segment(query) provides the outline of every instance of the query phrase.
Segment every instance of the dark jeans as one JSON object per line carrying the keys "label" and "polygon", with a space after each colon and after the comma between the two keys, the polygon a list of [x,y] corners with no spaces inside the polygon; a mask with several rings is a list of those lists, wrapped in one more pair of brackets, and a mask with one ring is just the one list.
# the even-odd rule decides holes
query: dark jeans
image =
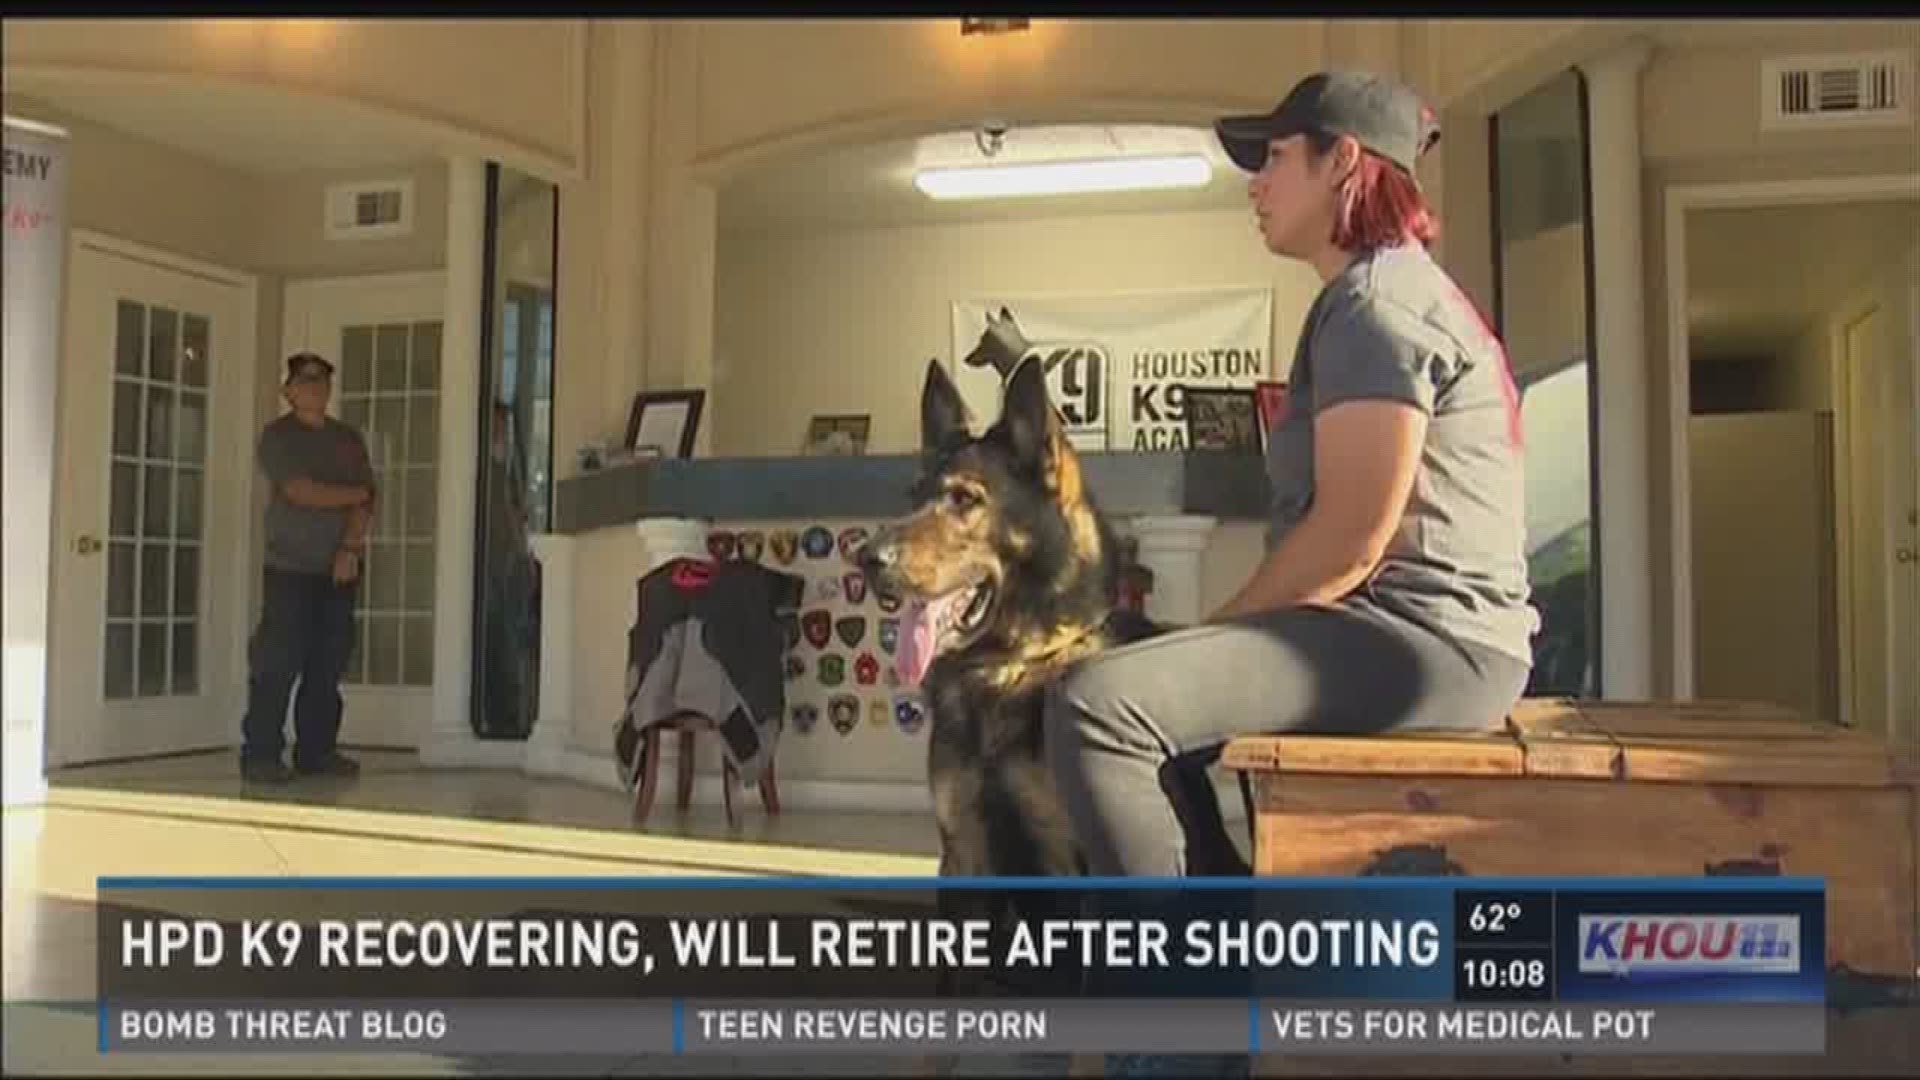
{"label": "dark jeans", "polygon": [[1225,742],[1237,736],[1292,731],[1358,735],[1405,729],[1478,728],[1496,724],[1517,701],[1526,685],[1529,663],[1496,651],[1462,646],[1358,597],[1337,607],[1284,609],[1226,623],[1181,630],[1094,656],[1055,685],[1045,718],[1048,756],[1093,875],[1174,876],[1244,872],[1205,774]]}
{"label": "dark jeans", "polygon": [[357,584],[336,585],[329,574],[308,574],[269,569],[265,572],[261,618],[250,645],[249,703],[243,726],[242,760],[279,760],[285,744],[284,719],[296,681],[294,765],[300,767],[323,765],[335,753],[343,706],[338,687],[354,645],[353,615]]}

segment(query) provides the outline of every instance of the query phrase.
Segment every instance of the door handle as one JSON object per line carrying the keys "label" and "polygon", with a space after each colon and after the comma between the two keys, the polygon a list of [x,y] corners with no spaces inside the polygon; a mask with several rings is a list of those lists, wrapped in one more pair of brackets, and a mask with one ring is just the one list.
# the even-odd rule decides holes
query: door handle
{"label": "door handle", "polygon": [[1895,559],[1899,563],[1911,563],[1920,562],[1920,552],[1915,549],[1907,548],[1901,548],[1896,551]]}
{"label": "door handle", "polygon": [[98,538],[90,534],[83,534],[76,539],[74,546],[77,553],[83,556],[93,555],[99,552],[103,546]]}

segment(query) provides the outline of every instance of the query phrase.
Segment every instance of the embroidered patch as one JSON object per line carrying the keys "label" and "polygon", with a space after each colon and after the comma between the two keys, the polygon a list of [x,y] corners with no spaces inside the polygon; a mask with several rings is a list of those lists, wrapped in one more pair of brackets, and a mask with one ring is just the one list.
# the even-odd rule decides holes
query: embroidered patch
{"label": "embroidered patch", "polygon": [[841,597],[841,583],[838,577],[826,576],[815,579],[814,584],[814,596],[817,601],[823,603],[831,603]]}
{"label": "embroidered patch", "polygon": [[853,526],[842,530],[838,538],[838,547],[841,557],[849,563],[855,563],[859,552],[869,538],[869,530],[860,526]]}
{"label": "embroidered patch", "polygon": [[859,699],[851,694],[837,694],[830,699],[828,708],[829,722],[836,732],[843,736],[848,734],[857,726],[859,715]]}
{"label": "embroidered patch", "polygon": [[916,695],[910,694],[895,695],[893,702],[894,723],[903,733],[911,735],[917,732],[926,724],[926,710],[924,704]]}
{"label": "embroidered patch", "polygon": [[738,554],[741,559],[750,562],[759,562],[764,551],[765,541],[764,535],[757,531],[746,531],[738,534]]}
{"label": "embroidered patch", "polygon": [[832,629],[832,617],[828,611],[820,609],[806,611],[801,617],[801,626],[805,640],[816,649],[825,647],[830,640]]}
{"label": "embroidered patch", "polygon": [[776,561],[782,565],[790,564],[798,553],[799,538],[797,533],[788,528],[774,532],[769,538],[769,547]]}

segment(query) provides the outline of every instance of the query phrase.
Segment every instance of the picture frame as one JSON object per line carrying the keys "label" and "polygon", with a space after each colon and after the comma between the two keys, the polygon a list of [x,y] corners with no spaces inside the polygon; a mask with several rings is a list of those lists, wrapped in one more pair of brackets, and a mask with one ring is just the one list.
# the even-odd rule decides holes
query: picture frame
{"label": "picture frame", "polygon": [[1189,449],[1257,454],[1262,452],[1262,433],[1259,427],[1257,399],[1253,388],[1188,385],[1181,388]]}
{"label": "picture frame", "polygon": [[702,389],[666,391],[643,391],[636,394],[631,405],[624,446],[633,457],[691,457],[706,392]]}
{"label": "picture frame", "polygon": [[869,414],[815,415],[809,420],[802,453],[806,456],[858,456],[864,454],[870,437],[871,418]]}

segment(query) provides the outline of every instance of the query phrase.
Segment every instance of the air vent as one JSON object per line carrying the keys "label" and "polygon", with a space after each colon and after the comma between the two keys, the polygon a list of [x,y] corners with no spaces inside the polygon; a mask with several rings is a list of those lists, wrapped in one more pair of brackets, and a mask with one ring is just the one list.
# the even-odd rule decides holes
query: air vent
{"label": "air vent", "polygon": [[1763,111],[1762,128],[1772,130],[1796,130],[1814,127],[1867,127],[1900,125],[1911,116],[1912,58],[1902,51],[1834,56],[1780,58],[1764,62],[1762,76]]}
{"label": "air vent", "polygon": [[411,234],[414,194],[412,180],[401,180],[339,184],[328,187],[325,198],[326,230],[329,240],[353,240],[393,238]]}

